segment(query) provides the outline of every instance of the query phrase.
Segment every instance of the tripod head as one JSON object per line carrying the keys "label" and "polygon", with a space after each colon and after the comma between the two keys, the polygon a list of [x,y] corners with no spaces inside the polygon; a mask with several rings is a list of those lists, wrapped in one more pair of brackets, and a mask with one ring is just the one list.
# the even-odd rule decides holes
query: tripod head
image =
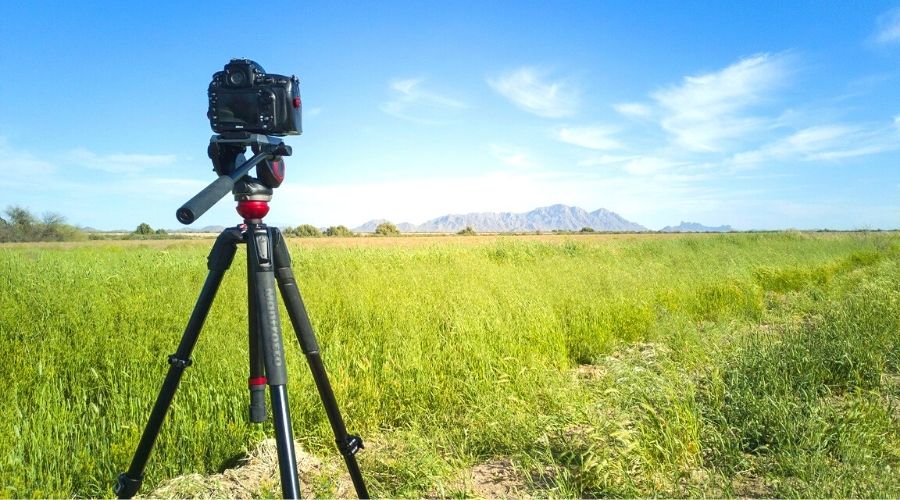
{"label": "tripod head", "polygon": [[[284,178],[285,168],[283,157],[292,155],[292,149],[279,138],[265,135],[242,132],[227,132],[211,137],[207,152],[213,164],[213,170],[220,176],[176,211],[176,217],[182,224],[191,224],[231,190],[238,205],[238,213],[247,220],[262,219],[268,211],[268,201],[271,200],[273,189],[279,187]],[[244,157],[248,146],[254,154],[249,160]],[[256,166],[256,178],[247,174]]]}

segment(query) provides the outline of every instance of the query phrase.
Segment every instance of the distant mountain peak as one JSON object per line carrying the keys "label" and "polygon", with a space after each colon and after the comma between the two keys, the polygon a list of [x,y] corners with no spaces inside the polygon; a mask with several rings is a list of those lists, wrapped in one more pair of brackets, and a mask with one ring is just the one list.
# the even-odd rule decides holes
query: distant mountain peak
{"label": "distant mountain peak", "polygon": [[735,230],[729,225],[724,225],[715,227],[705,226],[696,222],[690,222],[683,221],[677,226],[667,226],[661,229],[660,232],[730,232]]}

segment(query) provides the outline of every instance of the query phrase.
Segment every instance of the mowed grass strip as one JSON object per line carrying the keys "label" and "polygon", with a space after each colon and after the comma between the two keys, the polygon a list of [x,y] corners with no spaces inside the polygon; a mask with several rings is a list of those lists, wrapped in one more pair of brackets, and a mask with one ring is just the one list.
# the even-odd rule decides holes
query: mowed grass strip
{"label": "mowed grass strip", "polygon": [[[898,235],[776,233],[647,237],[557,237],[535,240],[520,237],[359,239],[344,245],[292,239],[293,263],[347,427],[363,435],[371,446],[359,458],[376,495],[472,494],[457,479],[466,466],[508,456],[530,489],[561,496],[748,494],[757,485],[762,494],[897,493],[896,481],[884,480],[873,460],[896,468],[898,437],[884,430],[897,421],[882,381],[896,374]],[[126,469],[205,275],[206,244],[154,242],[150,244],[0,247],[0,351],[11,375],[0,402],[0,493],[9,497],[108,496],[115,474]],[[163,479],[189,472],[216,472],[272,431],[246,422],[247,333],[245,268],[242,249],[225,279],[149,463],[144,492]],[[330,429],[284,313],[294,435],[322,457],[336,456]],[[845,456],[857,460],[842,470],[848,484],[809,479]],[[816,452],[815,417],[834,428],[826,452]],[[852,440],[850,429],[870,429],[873,436]],[[818,374],[806,381],[791,377],[814,368]],[[824,357],[849,355],[850,367]],[[857,481],[850,477],[855,470],[870,471]],[[770,408],[763,402],[772,396],[781,402]],[[820,319],[826,310],[839,316]]]}

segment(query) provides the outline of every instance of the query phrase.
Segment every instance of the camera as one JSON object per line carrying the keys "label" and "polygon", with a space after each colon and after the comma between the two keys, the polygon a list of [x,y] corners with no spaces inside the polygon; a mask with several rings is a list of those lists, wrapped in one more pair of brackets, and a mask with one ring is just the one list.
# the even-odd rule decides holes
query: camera
{"label": "camera", "polygon": [[232,59],[222,70],[214,74],[208,88],[209,107],[208,114],[211,128],[217,133],[234,132],[254,133],[274,136],[297,135],[302,133],[301,101],[298,78],[268,73],[257,63],[248,59]]}

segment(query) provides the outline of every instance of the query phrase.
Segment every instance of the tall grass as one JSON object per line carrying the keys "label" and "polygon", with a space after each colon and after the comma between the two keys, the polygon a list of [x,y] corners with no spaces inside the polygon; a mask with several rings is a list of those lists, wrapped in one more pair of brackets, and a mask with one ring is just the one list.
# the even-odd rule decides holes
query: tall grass
{"label": "tall grass", "polygon": [[[839,278],[835,285],[805,298],[803,322],[784,324],[777,335],[756,332],[745,338],[731,360],[722,365],[718,388],[709,394],[708,417],[728,439],[712,451],[719,461],[731,470],[750,469],[759,475],[771,475],[781,480],[771,482],[772,492],[778,496],[896,497],[900,483],[895,476],[900,460],[900,428],[898,424],[897,388],[885,387],[885,380],[897,377],[900,348],[900,267],[895,259],[874,269],[855,271]],[[861,262],[874,263],[881,259],[867,259]]]}
{"label": "tall grass", "polygon": [[[897,467],[896,411],[892,414],[879,378],[896,372],[898,238],[894,235],[816,235],[781,233],[663,238],[578,237],[546,242],[507,237],[481,244],[444,243],[420,246],[324,248],[305,243],[292,249],[294,265],[347,426],[367,438],[368,450],[359,456],[372,490],[379,495],[468,494],[455,480],[464,467],[496,457],[511,457],[532,488],[562,496],[743,494],[741,478],[764,483],[766,493],[898,494],[897,481],[876,475],[877,463]],[[0,494],[8,496],[109,496],[112,478],[127,466],[205,273],[206,247],[189,243],[143,245],[97,244],[67,248],[0,247],[0,351],[12,377],[0,399]],[[216,471],[271,430],[246,424],[246,309],[244,264],[239,257],[225,279],[149,463],[145,491],[164,478],[195,471]],[[313,384],[286,322],[290,400],[295,434],[313,452],[333,457],[333,440]],[[872,474],[841,483],[815,471],[840,469],[848,473],[866,469]],[[817,421],[832,429],[816,435]],[[782,478],[807,477],[802,485]]]}

